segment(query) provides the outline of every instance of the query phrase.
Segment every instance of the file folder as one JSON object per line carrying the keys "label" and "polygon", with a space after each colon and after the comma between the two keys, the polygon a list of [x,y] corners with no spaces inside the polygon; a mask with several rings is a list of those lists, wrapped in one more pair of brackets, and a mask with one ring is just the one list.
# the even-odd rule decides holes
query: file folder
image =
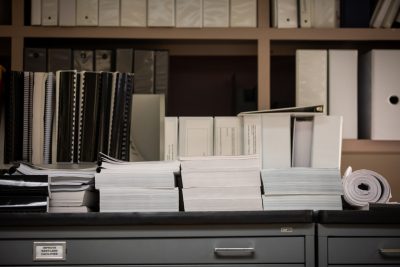
{"label": "file folder", "polygon": [[176,0],[176,27],[181,28],[201,28],[203,23],[203,0]]}
{"label": "file folder", "polygon": [[41,12],[42,18],[42,25],[45,26],[57,26],[58,24],[58,0],[42,0],[41,6],[42,8]]}
{"label": "file folder", "polygon": [[118,0],[99,0],[99,26],[119,26],[120,22],[120,1]]}
{"label": "file folder", "polygon": [[[309,49],[307,50],[296,50],[296,107],[307,106],[322,105],[327,107],[327,87],[328,79],[327,75],[328,69],[327,54],[326,50]],[[326,108],[325,108],[324,112],[326,115]]]}
{"label": "file folder", "polygon": [[298,17],[297,4],[297,0],[272,0],[271,2],[272,26],[276,28],[297,28],[298,26]]}
{"label": "file folder", "polygon": [[150,27],[174,27],[175,25],[175,1],[173,0],[148,0],[148,16],[147,25]]}
{"label": "file folder", "polygon": [[38,72],[44,72],[46,71],[47,61],[47,57],[46,48],[30,48],[26,47],[24,51],[24,69],[25,71]]}
{"label": "file folder", "polygon": [[253,27],[251,28],[257,27],[257,1],[255,0],[231,0],[230,3],[230,26],[233,27]]}
{"label": "file folder", "polygon": [[146,27],[147,25],[147,1],[145,0],[121,0],[120,5],[120,26],[139,27]]}
{"label": "file folder", "polygon": [[93,68],[94,62],[94,58],[93,54],[94,54],[93,50],[74,50],[73,53],[73,68],[78,71],[93,71],[94,67]]}
{"label": "file folder", "polygon": [[229,27],[229,0],[203,0],[203,27]]}
{"label": "file folder", "polygon": [[62,26],[76,26],[76,0],[59,0],[59,25]]}
{"label": "file folder", "polygon": [[360,94],[359,103],[360,107],[359,111],[360,125],[360,138],[365,138],[375,140],[400,140],[400,122],[399,118],[400,112],[400,106],[399,102],[400,94],[400,76],[398,71],[400,67],[400,50],[384,50],[374,49],[362,57],[360,66],[361,72],[361,81],[359,94]]}
{"label": "file folder", "polygon": [[99,5],[98,0],[76,0],[76,25],[79,26],[98,26],[98,3]]}
{"label": "file folder", "polygon": [[328,115],[334,115],[343,116],[343,138],[348,139],[357,139],[358,135],[358,93],[357,95],[358,87],[358,54],[357,50],[329,50],[328,53],[329,61],[329,65],[328,69],[329,73],[329,89],[328,96],[329,102]]}
{"label": "file folder", "polygon": [[55,72],[59,70],[68,70],[72,69],[72,51],[71,49],[67,49],[49,48],[48,51],[48,61],[47,68],[49,72]]}

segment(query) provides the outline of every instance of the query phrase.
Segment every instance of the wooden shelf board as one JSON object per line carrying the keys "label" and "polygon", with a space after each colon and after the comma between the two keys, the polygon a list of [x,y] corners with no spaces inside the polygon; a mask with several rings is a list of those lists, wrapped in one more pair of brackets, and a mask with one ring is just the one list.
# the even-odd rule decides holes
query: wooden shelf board
{"label": "wooden shelf board", "polygon": [[21,30],[22,35],[26,37],[49,38],[105,38],[110,39],[114,38],[119,39],[182,39],[199,40],[203,39],[222,40],[257,40],[260,33],[260,29],[254,28],[198,28],[200,29],[192,28],[188,29],[178,28],[145,28],[123,27],[57,27],[25,26]]}
{"label": "wooden shelf board", "polygon": [[342,152],[347,154],[354,153],[381,153],[400,154],[400,141],[386,141],[364,140],[360,139],[358,140],[343,140],[342,147]]}
{"label": "wooden shelf board", "polygon": [[270,39],[273,40],[322,40],[341,41],[345,40],[362,41],[373,41],[396,40],[400,40],[400,29],[384,29],[362,28],[353,28],[317,29],[280,29],[272,28],[267,30]]}

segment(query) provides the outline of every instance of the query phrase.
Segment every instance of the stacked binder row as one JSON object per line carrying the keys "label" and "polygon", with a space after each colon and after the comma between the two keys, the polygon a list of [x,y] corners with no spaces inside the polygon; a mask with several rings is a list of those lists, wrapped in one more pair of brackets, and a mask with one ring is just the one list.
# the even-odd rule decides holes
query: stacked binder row
{"label": "stacked binder row", "polygon": [[49,189],[48,176],[44,175],[21,175],[18,174],[14,175],[0,175],[0,212],[47,212],[49,207]]}
{"label": "stacked binder row", "polygon": [[56,48],[38,48],[26,47],[24,51],[24,70],[34,72],[55,72],[61,70],[94,71],[115,71],[120,72],[135,73],[135,88],[137,93],[161,93],[166,94],[168,90],[169,74],[169,52],[166,50],[144,50],[128,48],[116,48],[115,50],[105,49],[82,49]]}
{"label": "stacked binder row", "polygon": [[261,188],[259,157],[252,155],[250,156],[220,156],[198,157],[185,157],[181,158],[181,168],[182,188],[184,211],[233,211],[262,210]]}
{"label": "stacked binder row", "polygon": [[179,211],[179,191],[176,185],[175,174],[179,173],[180,164],[179,161],[159,161],[131,162],[121,161],[100,153],[98,173],[96,173],[96,187],[100,193],[100,212],[156,212]]}
{"label": "stacked binder row", "polygon": [[98,193],[94,187],[94,181],[95,167],[83,169],[71,168],[66,169],[58,168],[46,168],[20,163],[15,169],[16,173],[21,174],[20,177],[43,176],[48,176],[50,193],[49,212],[55,213],[60,212],[81,212],[98,211]]}
{"label": "stacked binder row", "polygon": [[257,0],[134,0],[41,0],[31,0],[31,25],[56,26],[113,26],[136,27],[180,27],[184,28],[191,27],[256,27],[257,9]]}
{"label": "stacked binder row", "polygon": [[343,0],[339,1],[335,0],[271,0],[271,7],[272,27],[281,28],[335,28],[339,27],[348,28],[366,28],[371,27],[378,28],[382,27],[385,28],[398,27],[400,24],[400,15],[399,11],[400,5],[400,1],[395,0],[362,1],[354,0]]}
{"label": "stacked binder row", "polygon": [[286,169],[265,169],[261,170],[261,175],[264,189],[263,202],[264,210],[341,210],[342,206],[341,195],[343,195],[343,190],[341,182],[340,169],[298,168],[288,168]]}
{"label": "stacked binder row", "polygon": [[10,84],[5,91],[5,163],[17,161],[25,161],[37,164],[45,164],[61,162],[95,162],[99,151],[107,153],[117,158],[129,160],[130,148],[130,136],[133,83],[133,74],[127,73],[58,71],[55,79],[53,73],[10,72]]}
{"label": "stacked binder row", "polygon": [[400,50],[375,49],[359,55],[358,50],[320,49],[298,49],[296,53],[296,106],[324,104],[327,108],[327,114],[332,115],[343,116],[343,139],[354,139],[361,138],[377,140],[400,140],[400,122],[398,118],[399,111],[397,105],[400,91],[397,85],[400,81],[398,73],[400,58]]}

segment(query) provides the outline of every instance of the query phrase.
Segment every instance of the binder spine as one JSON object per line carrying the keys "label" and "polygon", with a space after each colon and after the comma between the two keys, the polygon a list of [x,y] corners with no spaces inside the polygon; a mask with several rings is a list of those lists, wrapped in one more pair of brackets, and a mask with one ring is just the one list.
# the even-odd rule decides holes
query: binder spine
{"label": "binder spine", "polygon": [[30,98],[29,100],[30,94],[29,92],[30,88],[30,77],[29,72],[23,72],[24,78],[23,82],[24,86],[23,91],[24,89],[23,98],[23,131],[22,158],[23,161],[29,161],[29,147],[28,149],[29,143],[29,130],[30,132],[29,125],[29,106]]}
{"label": "binder spine", "polygon": [[85,92],[85,72],[81,72],[80,85],[80,90],[79,99],[78,106],[79,104],[78,113],[78,120],[77,124],[78,130],[77,128],[78,133],[77,140],[77,161],[80,162],[81,158],[81,146],[82,142],[83,114],[84,110]]}
{"label": "binder spine", "polygon": [[34,78],[34,74],[35,73],[31,72],[29,74],[29,92],[28,111],[28,161],[31,162],[32,162],[32,140],[33,120],[33,96]]}
{"label": "binder spine", "polygon": [[127,73],[123,74],[125,82],[125,89],[124,87],[125,95],[125,101],[124,105],[123,122],[122,132],[121,145],[121,160],[129,161],[129,140],[130,132],[131,112],[132,100],[133,80],[133,76]]}
{"label": "binder spine", "polygon": [[44,107],[45,111],[44,116],[44,148],[43,152],[44,164],[51,164],[51,155],[52,133],[53,117],[55,97],[54,93],[55,77],[53,72],[49,72],[45,84],[45,102]]}
{"label": "binder spine", "polygon": [[71,143],[70,158],[70,162],[73,163],[74,161],[74,155],[76,139],[77,139],[75,132],[77,127],[76,123],[77,101],[77,73],[74,73],[73,78],[73,86],[72,91],[73,89],[73,93],[72,98],[73,96],[72,102],[73,100],[72,107],[72,116]]}

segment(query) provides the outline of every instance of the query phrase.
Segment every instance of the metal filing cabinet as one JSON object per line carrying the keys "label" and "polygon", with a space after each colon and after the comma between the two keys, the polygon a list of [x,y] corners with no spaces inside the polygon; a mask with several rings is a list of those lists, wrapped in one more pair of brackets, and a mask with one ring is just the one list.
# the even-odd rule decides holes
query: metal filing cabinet
{"label": "metal filing cabinet", "polygon": [[125,213],[115,214],[111,213],[71,214],[67,215],[59,214],[0,214],[0,266],[166,266],[222,267],[235,265],[240,266],[277,266],[281,267],[298,266],[314,266],[314,228],[311,212],[302,211],[293,213],[283,212],[248,212],[158,213]]}
{"label": "metal filing cabinet", "polygon": [[319,224],[317,225],[318,241],[318,266],[322,267],[331,266],[339,267],[350,266],[363,266],[368,265],[369,267],[386,266],[400,266],[400,217],[399,212],[381,211],[376,212],[366,211],[327,211],[319,213]]}

